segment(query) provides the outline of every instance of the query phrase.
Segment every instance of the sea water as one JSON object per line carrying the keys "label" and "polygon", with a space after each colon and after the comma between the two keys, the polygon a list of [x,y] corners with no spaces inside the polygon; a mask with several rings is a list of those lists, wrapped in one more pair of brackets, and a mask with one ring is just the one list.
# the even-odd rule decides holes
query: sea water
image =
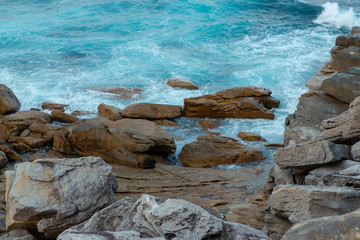
{"label": "sea water", "polygon": [[[101,103],[123,108],[132,103],[142,102],[183,105],[183,99],[207,94],[234,87],[251,85],[271,89],[273,96],[281,101],[280,107],[274,110],[275,120],[260,120],[232,119],[216,120],[222,125],[214,130],[224,136],[236,138],[238,131],[248,131],[262,135],[269,142],[283,142],[284,121],[287,115],[295,111],[299,96],[306,91],[305,82],[317,72],[330,58],[329,52],[338,34],[347,34],[352,26],[360,23],[357,5],[351,0],[338,2],[282,0],[140,0],[121,1],[117,0],[36,0],[32,1],[14,0],[0,0],[0,82],[12,89],[22,104],[21,109],[40,108],[42,102],[51,102],[69,104],[68,113],[74,110],[97,112],[97,106]],[[178,150],[169,160],[178,165],[177,157],[183,146],[206,132],[197,125],[197,118],[180,118],[175,120],[181,127],[164,128],[175,137]],[[108,87],[112,86],[141,87],[144,91],[140,99],[120,100],[109,94],[90,90],[96,87]],[[187,78],[199,86],[199,90],[193,91],[169,88],[165,83],[167,78]],[[250,143],[239,140],[239,142],[262,149],[267,159],[264,163],[272,161],[272,149],[265,149],[262,143]],[[226,168],[244,167],[235,165]],[[97,116],[91,113],[87,118]]]}

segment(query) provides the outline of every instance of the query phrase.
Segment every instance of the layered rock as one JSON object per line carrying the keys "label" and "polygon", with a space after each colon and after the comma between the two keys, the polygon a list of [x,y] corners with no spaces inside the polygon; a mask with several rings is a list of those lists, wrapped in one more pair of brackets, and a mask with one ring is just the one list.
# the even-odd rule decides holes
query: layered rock
{"label": "layered rock", "polygon": [[121,109],[108,105],[104,104],[100,104],[98,107],[98,114],[99,116],[112,121],[116,121],[122,119],[121,113]]}
{"label": "layered rock", "polygon": [[20,103],[16,96],[6,85],[2,84],[0,84],[0,114],[7,114],[19,111],[20,107]]}
{"label": "layered rock", "polygon": [[197,86],[189,80],[188,79],[172,78],[171,79],[167,79],[166,84],[171,87],[176,88],[181,88],[191,90],[195,90],[199,89],[198,86]]}
{"label": "layered rock", "polygon": [[201,136],[197,138],[197,141],[187,144],[183,147],[179,157],[180,162],[187,167],[200,167],[213,166],[225,164],[230,164],[252,162],[260,161],[264,159],[261,151],[257,149],[249,147],[245,145],[239,143],[234,139],[226,137],[218,136]]}
{"label": "layered rock", "polygon": [[144,103],[136,103],[126,107],[121,113],[123,117],[130,118],[134,118],[155,119],[170,119],[181,116],[182,114],[182,110],[181,106],[173,105],[160,104]]}
{"label": "layered rock", "polygon": [[235,87],[235,88],[224,90],[213,94],[209,94],[197,97],[189,98],[184,99],[184,112],[185,116],[191,117],[214,118],[257,118],[274,119],[274,114],[269,109],[279,106],[279,101],[271,97],[271,91],[267,89],[255,87]]}
{"label": "layered rock", "polygon": [[69,106],[70,105],[63,104],[53,103],[45,102],[43,103],[42,104],[42,109],[45,110],[51,110],[49,111],[57,110],[63,112],[66,110],[64,108]]}
{"label": "layered rock", "polygon": [[113,94],[114,97],[118,99],[130,99],[132,98],[139,99],[143,91],[143,89],[134,87],[106,87],[104,88],[92,88],[91,90],[99,91],[100,92]]}
{"label": "layered rock", "polygon": [[57,110],[53,110],[51,114],[51,118],[56,121],[64,123],[73,123],[77,121],[78,119],[77,117],[69,114],[67,114],[61,111]]}

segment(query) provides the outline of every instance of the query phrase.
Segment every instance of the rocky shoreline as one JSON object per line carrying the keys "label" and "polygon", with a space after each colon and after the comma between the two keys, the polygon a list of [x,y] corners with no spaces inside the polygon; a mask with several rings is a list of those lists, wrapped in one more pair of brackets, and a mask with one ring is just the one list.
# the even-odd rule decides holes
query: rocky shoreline
{"label": "rocky shoreline", "polygon": [[[80,110],[69,114],[65,112],[66,105],[55,103],[43,103],[42,108],[19,111],[20,103],[10,89],[0,84],[0,188],[2,195],[0,210],[0,230],[4,235],[0,239],[218,239],[338,239],[360,236],[357,211],[360,207],[359,194],[360,131],[358,127],[360,67],[360,30],[355,26],[351,35],[338,37],[335,47],[331,50],[332,60],[315,77],[308,81],[309,92],[300,97],[296,112],[286,119],[283,148],[279,148],[274,155],[274,166],[263,165],[237,170],[225,170],[206,167],[228,164],[260,161],[264,159],[261,151],[239,143],[236,139],[220,136],[212,132],[183,147],[178,159],[184,167],[169,165],[166,158],[177,150],[174,138],[158,125],[176,126],[172,119],[179,117],[218,118],[255,118],[274,119],[271,109],[279,106],[279,101],[271,97],[271,90],[255,87],[238,87],[184,100],[184,106],[142,103],[132,104],[123,109],[103,104],[98,107],[98,118],[88,119],[79,119]],[[120,99],[141,95],[141,89],[114,88],[96,90],[117,94]],[[172,87],[179,87],[194,91],[198,87],[186,79],[168,79],[167,84]],[[239,133],[238,137],[247,141],[265,141],[262,137],[249,133]],[[199,124],[205,129],[217,128],[216,122],[199,119]],[[321,230],[327,224],[332,225],[331,229]]]}

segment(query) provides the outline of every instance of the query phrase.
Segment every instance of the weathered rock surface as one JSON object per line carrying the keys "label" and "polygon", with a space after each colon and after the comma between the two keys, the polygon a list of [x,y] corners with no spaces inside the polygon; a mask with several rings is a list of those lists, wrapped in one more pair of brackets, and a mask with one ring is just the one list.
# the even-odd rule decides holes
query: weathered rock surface
{"label": "weathered rock surface", "polygon": [[12,231],[0,237],[0,240],[36,240],[36,238],[32,235],[25,229],[17,229]]}
{"label": "weathered rock surface", "polygon": [[179,126],[176,122],[166,119],[157,119],[152,121],[154,122],[158,125],[169,127],[179,127]]}
{"label": "weathered rock surface", "polygon": [[332,67],[332,63],[331,62],[327,62],[322,69],[306,82],[306,86],[311,90],[316,90],[320,89],[320,87],[323,81],[328,78],[333,76],[338,73],[338,72],[333,69]]}
{"label": "weathered rock surface", "polygon": [[356,210],[356,211],[342,215],[338,216],[324,217],[308,220],[304,222],[295,225],[283,236],[283,240],[313,239],[359,239],[360,235],[359,227],[360,217],[360,210]]}
{"label": "weathered rock surface", "polygon": [[335,46],[331,51],[332,61],[332,65],[334,69],[338,71],[343,72],[349,68],[351,67],[358,66],[360,65],[360,47],[356,46],[351,46],[345,47],[339,46]]}
{"label": "weathered rock surface", "polygon": [[0,151],[4,152],[9,160],[12,159],[10,160],[20,161],[24,161],[24,159],[9,146],[7,145],[0,145]]}
{"label": "weathered rock surface", "polygon": [[2,151],[0,151],[0,168],[2,168],[7,164],[8,160],[5,153]]}
{"label": "weathered rock surface", "polygon": [[220,126],[220,124],[216,122],[208,120],[202,119],[204,120],[199,120],[198,125],[199,123],[199,126],[205,130],[212,129],[214,129]]}
{"label": "weathered rock surface", "polygon": [[90,90],[107,93],[113,94],[114,97],[118,99],[129,99],[131,98],[138,99],[140,98],[143,91],[143,89],[134,87],[106,87],[102,88],[93,88]]}
{"label": "weathered rock surface", "polygon": [[269,95],[271,95],[271,91],[267,89],[255,87],[236,87],[230,89],[224,90],[213,94],[209,94],[197,97],[189,98],[184,99],[184,115],[190,117],[213,118],[257,118],[274,119],[274,114],[269,109],[279,106],[280,102]]}
{"label": "weathered rock surface", "polygon": [[230,164],[250,162],[260,161],[264,159],[261,151],[257,149],[249,147],[245,145],[239,143],[234,139],[226,137],[218,136],[208,136],[204,135],[197,138],[197,141],[187,144],[183,147],[179,157],[180,162],[187,167],[200,167],[213,166],[225,164]]}
{"label": "weathered rock surface", "polygon": [[149,168],[154,166],[154,156],[166,156],[167,154],[175,152],[176,146],[173,138],[164,130],[151,121],[139,119],[122,119],[114,122],[102,119],[83,120],[75,126],[68,138],[74,150],[86,156],[101,156],[106,162],[135,167]]}
{"label": "weathered rock surface", "polygon": [[264,217],[265,224],[266,224],[262,231],[269,236],[272,240],[276,240],[281,239],[281,238],[293,225],[285,218],[276,216],[269,213]]}
{"label": "weathered rock surface", "polygon": [[167,79],[166,84],[171,87],[176,88],[182,88],[191,90],[195,90],[199,89],[198,86],[197,86],[189,80],[188,79],[172,78],[171,79]]}
{"label": "weathered rock surface", "polygon": [[254,133],[246,132],[240,132],[236,135],[241,139],[247,141],[255,142],[262,141],[266,141],[266,139],[265,139],[259,135]]}
{"label": "weathered rock surface", "polygon": [[173,105],[158,104],[146,103],[136,103],[126,107],[122,112],[122,116],[128,118],[134,118],[155,119],[170,119],[181,116],[182,115],[182,111],[181,106]]}
{"label": "weathered rock surface", "polygon": [[53,103],[45,102],[43,103],[42,104],[42,109],[45,110],[45,109],[53,111],[51,110],[57,110],[63,112],[66,110],[64,108],[69,106],[70,105],[63,104]]}
{"label": "weathered rock surface", "polygon": [[108,105],[104,104],[100,104],[98,107],[98,114],[99,116],[107,119],[112,121],[116,121],[122,119],[121,113],[121,109]]}
{"label": "weathered rock surface", "polygon": [[271,213],[277,216],[287,218],[292,223],[298,223],[309,219],[327,216],[334,216],[347,213],[354,211],[360,207],[360,203],[358,200],[360,196],[360,191],[354,190],[350,188],[339,187],[292,185],[280,185],[275,188],[269,200],[270,209]]}
{"label": "weathered rock surface", "polygon": [[73,123],[77,121],[78,119],[77,117],[57,110],[53,110],[51,113],[51,118],[56,121],[64,123]]}
{"label": "weathered rock surface", "polygon": [[20,103],[16,96],[6,85],[2,84],[0,84],[0,114],[7,114],[15,112],[19,110],[20,108]]}
{"label": "weathered rock surface", "polygon": [[114,177],[111,173],[111,166],[107,165],[101,158],[91,157],[86,158],[70,159],[38,159],[32,163],[28,163],[17,164],[13,172],[7,172],[7,231],[19,228],[36,229],[48,238],[56,237],[59,233],[68,228],[86,220],[92,216],[96,211],[113,203],[114,201],[114,190],[118,187]]}
{"label": "weathered rock surface", "polygon": [[352,158],[354,161],[358,161],[359,163],[360,159],[360,141],[356,143],[351,147],[351,152]]}
{"label": "weathered rock surface", "polygon": [[274,162],[282,168],[307,168],[316,167],[325,164],[329,163],[343,160],[351,158],[350,147],[347,145],[336,144],[328,141],[316,141],[306,143],[292,147],[283,148],[277,149],[274,155]]}
{"label": "weathered rock surface", "polygon": [[54,128],[50,123],[41,121],[36,121],[29,126],[29,130],[36,133],[45,134],[50,131],[54,130]]}
{"label": "weathered rock surface", "polygon": [[70,144],[66,137],[59,131],[54,135],[53,140],[53,146],[56,151],[60,153],[66,154],[70,154],[72,153],[72,149]]}
{"label": "weathered rock surface", "polygon": [[273,177],[276,185],[285,185],[294,184],[294,178],[293,173],[291,169],[282,169],[276,164],[274,164],[269,174],[270,177]]}

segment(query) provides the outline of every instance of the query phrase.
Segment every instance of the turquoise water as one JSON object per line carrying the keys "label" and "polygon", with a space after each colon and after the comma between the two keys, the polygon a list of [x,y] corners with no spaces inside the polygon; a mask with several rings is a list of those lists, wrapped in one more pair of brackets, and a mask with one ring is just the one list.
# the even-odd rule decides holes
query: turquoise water
{"label": "turquoise water", "polygon": [[[275,110],[276,120],[221,120],[222,126],[215,130],[226,136],[235,137],[238,131],[251,131],[262,135],[271,142],[282,142],[285,116],[294,111],[300,94],[306,91],[305,82],[329,60],[329,53],[337,35],[348,32],[351,25],[358,23],[357,9],[351,10],[349,0],[345,5],[332,3],[326,7],[304,1],[284,0],[239,0],[235,1],[197,0],[178,1],[162,0],[122,1],[68,0],[8,1],[0,0],[0,83],[4,83],[14,91],[22,104],[22,110],[40,106],[43,101],[71,104],[67,111],[79,110],[96,112],[97,105],[103,103],[123,108],[129,104],[137,102],[147,102],[182,105],[184,98],[210,93],[237,86],[252,85],[271,89],[274,97],[281,100],[281,107]],[[177,119],[183,127],[166,129],[177,138],[178,152],[182,146],[205,132],[196,126],[196,119]],[[111,95],[90,90],[90,88],[109,86],[140,87],[144,89],[141,99],[116,100]],[[190,91],[168,88],[164,82],[171,77],[186,77],[201,88],[195,91]],[[265,150],[259,142],[251,145],[262,149],[271,160],[271,150]]]}

